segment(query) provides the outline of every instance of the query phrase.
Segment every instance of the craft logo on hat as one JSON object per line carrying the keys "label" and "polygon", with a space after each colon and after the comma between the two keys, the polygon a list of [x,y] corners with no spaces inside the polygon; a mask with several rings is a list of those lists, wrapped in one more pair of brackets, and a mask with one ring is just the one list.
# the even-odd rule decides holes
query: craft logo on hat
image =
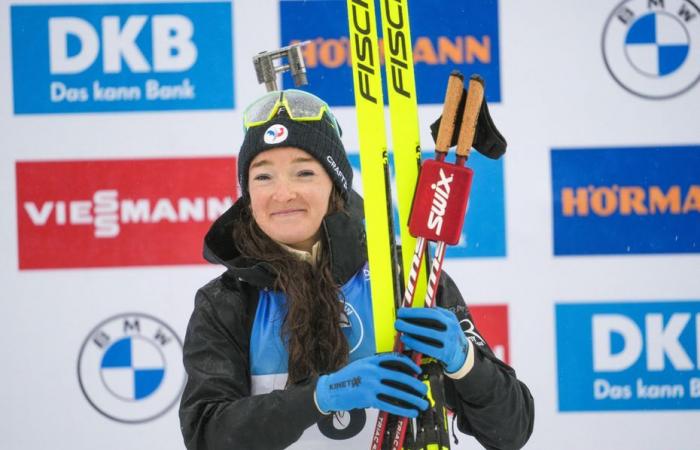
{"label": "craft logo on hat", "polygon": [[276,144],[282,142],[286,140],[288,136],[288,132],[287,128],[283,125],[279,124],[274,124],[267,129],[264,135],[264,142],[267,144]]}
{"label": "craft logo on hat", "polygon": [[613,77],[622,87],[638,96],[654,99],[660,99],[676,96],[692,88],[700,79],[700,53],[696,48],[700,43],[700,22],[694,20],[700,12],[697,6],[688,0],[648,1],[638,0],[626,0],[619,4],[611,14],[605,26],[602,45],[604,59],[607,67]]}
{"label": "craft logo on hat", "polygon": [[182,344],[177,334],[164,322],[154,317],[139,313],[130,313],[115,316],[103,321],[89,333],[80,351],[78,363],[78,374],[80,386],[87,400],[98,412],[111,419],[126,423],[143,423],[159,417],[169,410],[178,400],[185,384],[185,373],[182,363]]}

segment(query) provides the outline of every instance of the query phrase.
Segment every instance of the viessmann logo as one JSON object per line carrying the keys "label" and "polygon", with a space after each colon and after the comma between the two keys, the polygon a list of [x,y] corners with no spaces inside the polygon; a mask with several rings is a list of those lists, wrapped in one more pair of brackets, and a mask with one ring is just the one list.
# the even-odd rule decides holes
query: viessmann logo
{"label": "viessmann logo", "polygon": [[[433,80],[446,80],[451,70],[457,68],[466,73],[479,72],[486,80],[486,96],[490,102],[500,102],[500,75],[498,2],[490,0],[457,0],[440,3],[440,15],[435,15],[435,5],[431,2],[408,2],[409,9],[418,102],[423,103],[442,103],[444,99],[444,87]],[[350,106],[354,104],[354,99],[348,36],[337,30],[348,30],[347,9],[344,2],[280,2],[281,38],[283,46],[298,41],[311,41],[303,50],[306,64],[309,69],[310,90],[332,105]],[[399,9],[407,2],[392,0],[381,0],[392,18],[400,17]],[[380,60],[384,58],[384,49],[381,41],[379,46]],[[292,86],[291,78],[285,75],[284,86]],[[359,0],[355,4],[359,11],[367,1]],[[323,79],[324,83],[313,83],[315,77]],[[379,4],[375,10],[379,17]],[[468,26],[465,32],[465,22]]]}
{"label": "viessmann logo", "polygon": [[652,253],[683,253],[700,252],[700,166],[700,147],[683,147],[630,148],[608,149],[556,149],[551,154],[553,183],[554,253],[558,255]]}
{"label": "viessmann logo", "polygon": [[212,222],[232,204],[234,198],[235,162],[233,158],[204,158],[200,159],[176,159],[46,162],[18,162],[16,166],[19,249],[19,267],[25,269],[202,263],[201,251],[203,235]]}
{"label": "viessmann logo", "polygon": [[700,360],[697,355],[700,348],[700,301],[673,302],[557,304],[556,309],[557,351],[559,387],[559,409],[564,411],[700,409]]}
{"label": "viessmann logo", "polygon": [[15,114],[182,109],[229,108],[233,106],[231,7],[230,2],[212,3],[151,3],[11,6]]}

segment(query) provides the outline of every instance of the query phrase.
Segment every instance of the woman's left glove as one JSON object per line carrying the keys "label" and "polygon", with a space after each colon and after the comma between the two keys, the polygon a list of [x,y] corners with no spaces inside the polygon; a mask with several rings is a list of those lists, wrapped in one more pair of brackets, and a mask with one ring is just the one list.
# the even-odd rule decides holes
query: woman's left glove
{"label": "woman's left glove", "polygon": [[465,363],[469,349],[469,343],[461,328],[458,320],[454,313],[443,308],[435,307],[433,308],[400,308],[397,313],[397,319],[395,323],[396,330],[402,333],[400,339],[408,348],[434,358],[441,362],[446,373],[454,373],[460,370]]}

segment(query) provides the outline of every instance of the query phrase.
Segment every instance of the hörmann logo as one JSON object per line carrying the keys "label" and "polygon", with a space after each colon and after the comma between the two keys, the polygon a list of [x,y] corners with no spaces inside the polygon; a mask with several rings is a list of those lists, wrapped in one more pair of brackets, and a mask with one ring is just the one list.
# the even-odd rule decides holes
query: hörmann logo
{"label": "h\u00f6rmann logo", "polygon": [[[400,84],[404,78],[400,72],[407,66],[405,35],[397,30],[405,20],[410,19],[416,83],[419,103],[442,103],[444,99],[444,87],[435,83],[434,79],[446,79],[455,67],[466,73],[478,72],[485,77],[489,102],[500,102],[500,66],[499,47],[498,2],[489,0],[457,0],[440,4],[440,14],[436,16],[432,2],[410,2],[409,17],[406,16],[406,2],[401,0],[382,0],[386,9],[389,28],[389,54],[385,55],[384,45],[380,36],[379,57],[382,63],[385,58],[392,58],[397,62],[394,66],[399,72],[394,79],[398,85],[393,87],[398,93],[408,93]],[[352,89],[338,89],[337,86],[352,86],[350,42],[347,35],[339,34],[338,30],[347,30],[347,12],[342,2],[280,2],[280,8],[283,46],[300,41],[311,41],[303,50],[309,73],[311,90],[332,105],[347,106],[355,104]],[[284,86],[292,86],[292,80],[285,75]],[[323,78],[324,83],[313,83],[313,77]],[[466,34],[464,23],[470,23]]]}
{"label": "h\u00f6rmann logo", "polygon": [[560,304],[556,306],[557,351],[559,382],[559,408],[564,411],[675,409],[700,409],[700,310],[700,301],[685,302],[578,304]]}
{"label": "h\u00f6rmann logo", "polygon": [[17,162],[17,199],[20,269],[183,264],[203,263],[201,256],[202,237],[212,222],[232,205],[236,193],[231,193],[235,176],[235,160],[231,158],[44,162]]}
{"label": "h\u00f6rmann logo", "polygon": [[591,215],[602,217],[607,217],[617,214],[624,216],[670,215],[686,215],[700,212],[700,184],[687,186],[673,185],[667,187],[657,186],[593,186],[572,188],[568,187],[561,190],[562,215],[566,217],[585,217]]}
{"label": "h\u00f6rmann logo", "polygon": [[697,170],[700,165],[700,147],[660,147],[652,148],[552,150],[552,167],[554,210],[554,250],[556,255],[651,253],[683,253],[700,251],[700,174]]}
{"label": "h\u00f6rmann logo", "polygon": [[102,111],[227,108],[233,107],[230,3],[128,4],[25,6],[11,6],[15,111],[19,114]]}

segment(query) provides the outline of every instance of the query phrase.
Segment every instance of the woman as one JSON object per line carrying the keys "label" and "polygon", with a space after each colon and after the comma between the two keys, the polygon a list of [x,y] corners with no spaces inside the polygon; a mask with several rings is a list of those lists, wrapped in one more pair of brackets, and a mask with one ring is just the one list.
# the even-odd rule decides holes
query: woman
{"label": "woman", "polygon": [[[180,406],[181,429],[188,449],[368,448],[378,409],[413,418],[428,407],[425,385],[413,377],[422,370],[404,355],[375,353],[361,198],[352,190],[352,171],[340,138],[340,129],[324,102],[311,94],[292,90],[271,93],[254,102],[244,113],[246,133],[239,155],[237,172],[243,196],[215,222],[205,238],[205,258],[225,266],[227,272],[198,290],[184,345],[184,363],[189,377]],[[516,379],[514,371],[496,358],[471,323],[471,316],[454,283],[445,275],[441,278],[436,308],[400,309],[395,326],[406,345],[438,360],[444,369],[446,400],[455,413],[459,429],[492,450],[522,448],[533,429],[533,400],[526,386]],[[463,332],[460,323],[471,326]]]}

